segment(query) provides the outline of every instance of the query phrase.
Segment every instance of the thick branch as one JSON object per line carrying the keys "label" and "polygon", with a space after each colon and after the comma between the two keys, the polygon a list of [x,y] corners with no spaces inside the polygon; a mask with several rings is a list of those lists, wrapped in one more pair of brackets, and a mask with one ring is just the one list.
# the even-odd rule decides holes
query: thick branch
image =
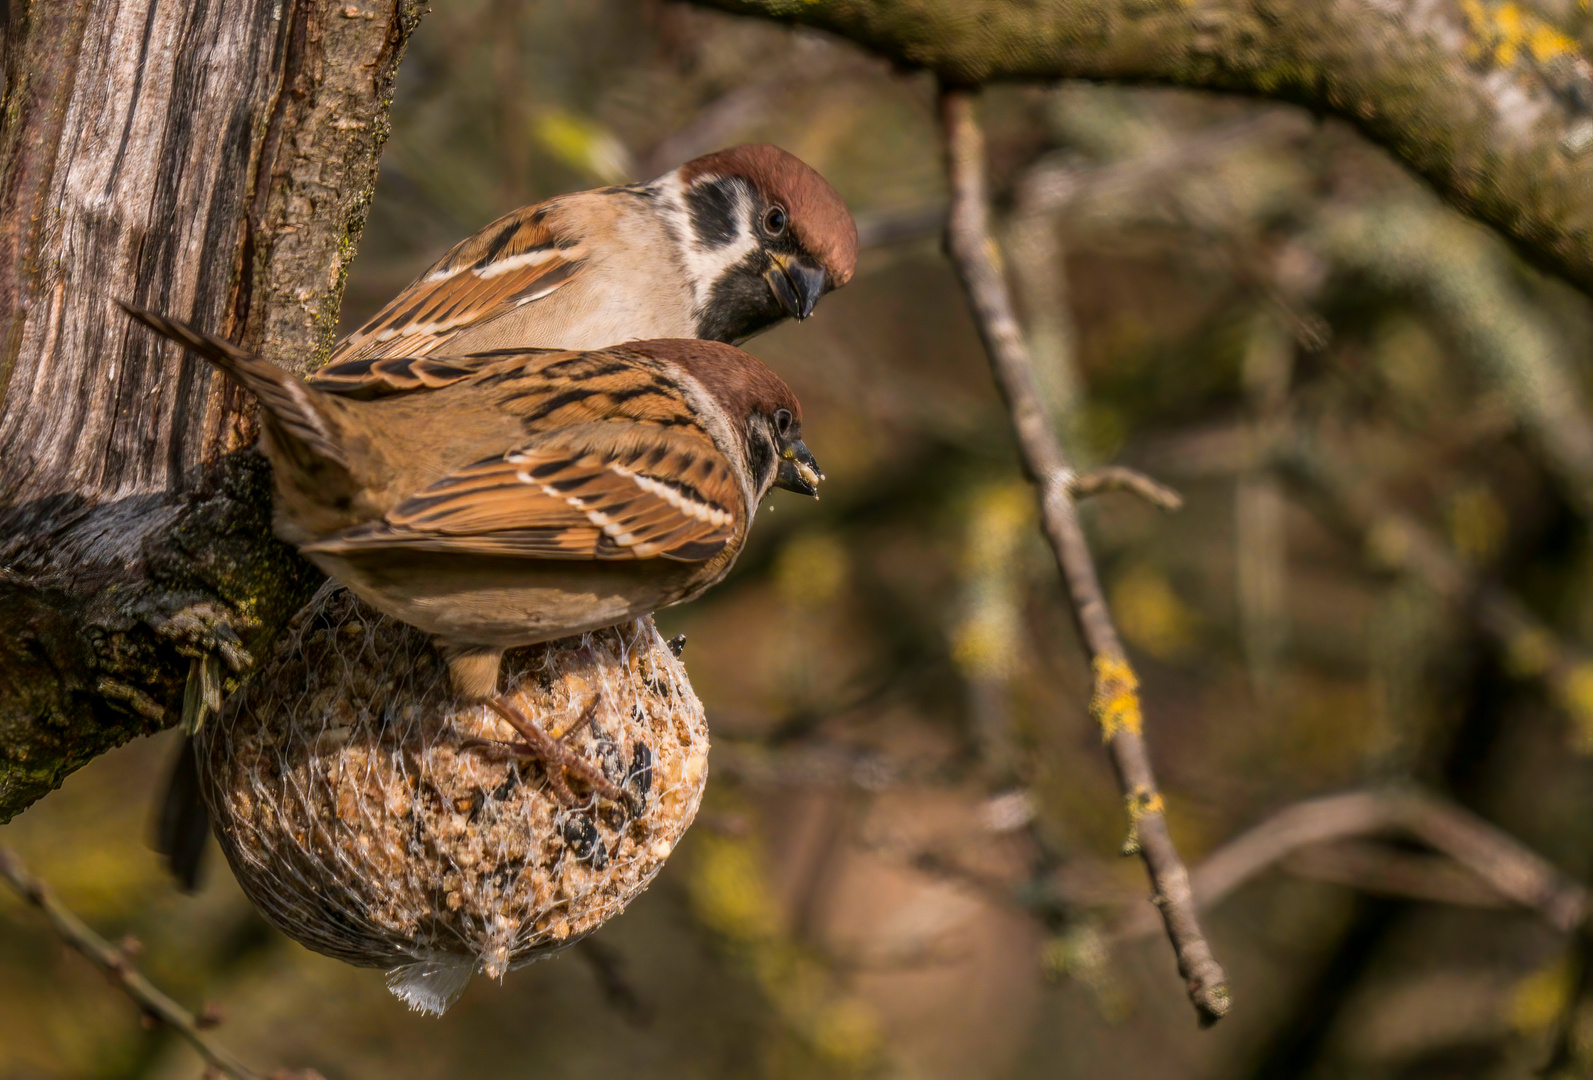
{"label": "thick branch", "polygon": [[991,80],[1076,78],[1157,83],[1251,93],[1298,102],[1347,118],[1429,181],[1454,205],[1500,228],[1533,258],[1586,289],[1593,289],[1593,73],[1576,41],[1518,5],[1474,0],[1192,0],[1186,3],[1145,3],[1109,0],[696,0],[708,6],[832,31],[903,65],[929,69],[951,83],[975,85]]}
{"label": "thick branch", "polygon": [[998,385],[1007,403],[1024,465],[1040,489],[1042,524],[1061,569],[1079,628],[1094,667],[1096,684],[1092,710],[1099,720],[1134,823],[1129,846],[1144,857],[1159,908],[1192,999],[1204,1024],[1217,1021],[1229,1008],[1228,986],[1197,919],[1186,871],[1171,840],[1142,732],[1137,685],[1111,618],[1069,491],[1073,476],[1043,408],[989,228],[983,140],[967,91],[942,90],[941,105],[952,199],[948,219],[948,247],[966,291]]}

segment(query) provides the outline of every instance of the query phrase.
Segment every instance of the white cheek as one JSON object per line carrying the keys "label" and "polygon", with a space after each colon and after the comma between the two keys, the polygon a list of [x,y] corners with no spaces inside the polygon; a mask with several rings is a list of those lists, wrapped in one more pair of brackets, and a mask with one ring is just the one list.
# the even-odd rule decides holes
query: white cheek
{"label": "white cheek", "polygon": [[734,215],[737,232],[731,243],[711,248],[699,243],[691,227],[689,214],[680,185],[676,184],[666,190],[666,196],[672,202],[684,241],[681,253],[688,280],[692,288],[694,305],[699,312],[706,307],[715,285],[730,268],[741,262],[760,245],[751,222],[753,206],[750,193],[737,185]]}

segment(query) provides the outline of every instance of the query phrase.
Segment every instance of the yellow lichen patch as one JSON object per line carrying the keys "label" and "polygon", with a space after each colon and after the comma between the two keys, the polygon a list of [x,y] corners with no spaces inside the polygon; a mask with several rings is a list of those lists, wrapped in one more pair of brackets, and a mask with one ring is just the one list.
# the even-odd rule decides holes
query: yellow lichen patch
{"label": "yellow lichen patch", "polygon": [[766,885],[752,845],[736,839],[718,836],[705,838],[698,846],[693,867],[691,893],[699,918],[712,929],[735,941],[749,942],[777,933],[773,900]]}
{"label": "yellow lichen patch", "polygon": [[1583,752],[1593,752],[1593,662],[1583,661],[1575,666],[1558,682],[1557,695],[1565,709],[1570,713],[1574,728],[1574,738],[1579,750]]}
{"label": "yellow lichen patch", "polygon": [[880,1046],[879,1025],[874,1011],[868,1003],[857,997],[847,996],[828,1003],[819,1010],[812,1023],[812,1038],[816,1049],[827,1059],[856,1067],[865,1065],[877,1056]]}
{"label": "yellow lichen patch", "polygon": [[1131,1004],[1130,999],[1112,969],[1110,953],[1100,927],[1095,922],[1080,922],[1062,934],[1050,937],[1042,945],[1040,955],[1042,971],[1051,980],[1076,979],[1092,992],[1097,1006],[1105,1018],[1114,1022],[1126,1018]]}
{"label": "yellow lichen patch", "polygon": [[544,149],[563,163],[606,183],[620,183],[632,177],[633,167],[629,153],[615,134],[595,120],[551,108],[541,113],[533,123],[533,133]]}
{"label": "yellow lichen patch", "polygon": [[1538,22],[1530,31],[1527,42],[1529,50],[1536,61],[1543,62],[1566,55],[1579,55],[1576,41],[1556,28],[1545,23]]}
{"label": "yellow lichen patch", "polygon": [[1165,813],[1165,804],[1162,796],[1158,792],[1137,791],[1127,796],[1125,800],[1130,818],[1136,824],[1145,817],[1154,814],[1160,815]]}
{"label": "yellow lichen patch", "polygon": [[845,547],[831,534],[814,532],[798,536],[784,546],[778,558],[775,576],[780,595],[786,603],[799,608],[820,609],[834,601],[844,588],[850,575],[850,560]]}
{"label": "yellow lichen patch", "polygon": [[1572,989],[1572,972],[1565,962],[1557,961],[1521,979],[1510,992],[1508,1009],[1511,1025],[1523,1036],[1532,1036],[1548,1031],[1558,1020],[1562,1014]]}
{"label": "yellow lichen patch", "polygon": [[1465,48],[1466,57],[1476,63],[1488,59],[1499,67],[1513,67],[1525,54],[1539,64],[1566,57],[1578,57],[1579,51],[1575,40],[1511,0],[1502,4],[1488,5],[1479,0],[1462,0],[1461,7],[1472,36]]}
{"label": "yellow lichen patch", "polygon": [[1147,815],[1165,815],[1165,802],[1158,792],[1140,789],[1133,792],[1125,797],[1126,808],[1130,819],[1130,826],[1121,849],[1121,854],[1127,857],[1141,853],[1140,823]]}
{"label": "yellow lichen patch", "polygon": [[1104,741],[1109,741],[1122,731],[1138,734],[1142,728],[1142,712],[1137,694],[1138,686],[1137,678],[1125,659],[1108,656],[1097,656],[1093,662],[1094,688],[1090,705],[1091,715],[1101,727]]}

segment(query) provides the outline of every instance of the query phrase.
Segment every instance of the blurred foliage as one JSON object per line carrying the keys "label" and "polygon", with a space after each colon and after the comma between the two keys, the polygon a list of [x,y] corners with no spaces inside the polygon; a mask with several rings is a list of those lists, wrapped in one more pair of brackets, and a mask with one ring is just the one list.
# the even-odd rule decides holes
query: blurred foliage
{"label": "blurred foliage", "polygon": [[[700,820],[655,888],[599,935],[646,1015],[615,1006],[578,948],[564,957],[477,986],[441,1021],[409,1016],[374,973],[346,968],[283,941],[250,911],[222,866],[196,898],[176,894],[143,844],[169,738],[107,754],[0,833],[100,931],[142,941],[141,966],[182,1001],[226,1006],[219,1037],[259,1066],[312,1066],[330,1077],[1041,1077],[1527,1077],[1541,1063],[1571,989],[1562,941],[1527,913],[1379,899],[1276,871],[1239,890],[1209,915],[1215,948],[1230,968],[1236,1008],[1214,1032],[1195,1031],[1163,940],[1115,941],[1109,927],[1146,892],[1140,866],[1118,858],[1128,823],[1089,711],[1089,679],[980,348],[932,228],[865,251],[857,279],[802,326],[784,326],[750,344],[795,386],[829,479],[822,503],[772,498],[733,577],[703,600],[659,617],[665,634],[688,633],[687,664],[716,731],[710,795]],[[1416,780],[1461,801],[1584,881],[1593,851],[1593,679],[1548,693],[1540,680],[1556,648],[1593,648],[1593,459],[1587,458],[1593,316],[1585,298],[1523,266],[1496,237],[1455,217],[1347,127],[1252,101],[1082,85],[993,88],[983,102],[1001,213],[1056,234],[1053,284],[1020,295],[1053,332],[1045,356],[1080,463],[1122,460],[1181,488],[1187,507],[1171,517],[1126,495],[1098,496],[1085,510],[1106,586],[1142,682],[1146,724],[1176,838],[1192,863],[1283,805],[1336,788]],[[453,0],[423,22],[405,62],[378,194],[344,309],[353,327],[454,241],[517,205],[565,190],[656,174],[697,153],[745,140],[777,141],[830,176],[865,225],[933,210],[943,198],[932,86],[824,38],[649,0]],[[0,1078],[197,1076],[197,1061],[52,940],[35,914],[0,894]],[[1383,522],[1359,529],[1335,500],[1273,478],[1270,448],[1294,440],[1427,529],[1461,563],[1527,605],[1545,628],[1496,649],[1468,610],[1396,557],[1409,536]],[[1534,28],[1490,4],[1493,49],[1538,50]],[[1071,193],[1038,212],[1023,193],[1044,170]]]}

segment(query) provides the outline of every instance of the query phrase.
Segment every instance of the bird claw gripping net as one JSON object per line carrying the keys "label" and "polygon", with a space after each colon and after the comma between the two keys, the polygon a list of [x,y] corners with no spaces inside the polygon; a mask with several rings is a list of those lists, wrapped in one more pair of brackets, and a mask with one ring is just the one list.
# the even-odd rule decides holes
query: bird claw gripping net
{"label": "bird claw gripping net", "polygon": [[708,733],[702,709],[679,662],[648,619],[507,653],[499,688],[520,712],[606,776],[625,798],[611,802],[569,773],[562,800],[544,762],[525,757],[519,735],[485,704],[462,702],[451,691],[443,661],[422,632],[377,613],[345,590],[328,587],[301,613],[263,668],[200,733],[197,748],[202,784],[222,849],[245,892],[274,926],[311,949],[356,965],[387,968],[389,989],[415,1009],[441,1014],[477,972],[492,976],[567,948],[623,909],[656,875],[697,812],[707,774]]}

